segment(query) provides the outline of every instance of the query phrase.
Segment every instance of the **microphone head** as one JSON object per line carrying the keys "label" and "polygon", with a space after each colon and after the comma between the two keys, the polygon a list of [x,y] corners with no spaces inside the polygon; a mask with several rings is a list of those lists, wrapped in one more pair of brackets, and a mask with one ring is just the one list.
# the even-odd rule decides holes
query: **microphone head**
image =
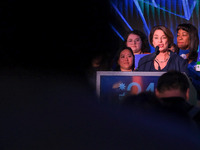
{"label": "microphone head", "polygon": [[156,56],[160,53],[159,48],[159,46],[156,46],[155,51]]}

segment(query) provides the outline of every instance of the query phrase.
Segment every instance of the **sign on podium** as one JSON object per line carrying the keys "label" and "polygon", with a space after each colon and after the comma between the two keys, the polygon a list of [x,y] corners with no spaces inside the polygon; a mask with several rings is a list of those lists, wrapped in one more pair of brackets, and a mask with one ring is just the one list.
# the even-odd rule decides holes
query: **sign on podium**
{"label": "sign on podium", "polygon": [[130,94],[137,94],[144,91],[150,91],[154,92],[155,89],[157,84],[158,79],[164,72],[137,72],[139,71],[131,72],[111,71],[98,71],[97,73],[97,77],[96,84],[97,94],[101,100],[113,102],[119,101],[123,99],[126,96]]}

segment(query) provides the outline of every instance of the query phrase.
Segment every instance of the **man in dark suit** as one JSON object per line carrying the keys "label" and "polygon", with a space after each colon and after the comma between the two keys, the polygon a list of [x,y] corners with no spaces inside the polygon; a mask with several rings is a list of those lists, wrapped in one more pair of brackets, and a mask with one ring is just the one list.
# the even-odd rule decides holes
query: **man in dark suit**
{"label": "man in dark suit", "polygon": [[200,121],[200,108],[190,104],[189,99],[190,93],[189,84],[189,80],[186,76],[186,75],[180,72],[176,71],[169,71],[161,76],[158,81],[156,91],[155,89],[155,93],[160,100],[164,107],[171,112],[177,112],[175,113],[186,117],[188,116],[197,122],[198,125]]}

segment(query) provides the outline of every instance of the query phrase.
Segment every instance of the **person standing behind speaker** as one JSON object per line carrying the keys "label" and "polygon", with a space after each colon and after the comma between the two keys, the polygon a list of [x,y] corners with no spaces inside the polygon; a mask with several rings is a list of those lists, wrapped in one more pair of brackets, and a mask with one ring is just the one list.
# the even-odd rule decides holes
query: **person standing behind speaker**
{"label": "person standing behind speaker", "polygon": [[116,71],[125,71],[125,72],[129,71],[133,71],[135,66],[135,57],[133,53],[131,48],[129,47],[124,46],[126,47],[121,47],[117,52],[114,59],[114,66],[115,66],[117,67],[113,70]]}
{"label": "person standing behind speaker", "polygon": [[187,67],[187,61],[182,58],[178,55],[170,51],[169,48],[174,42],[174,37],[171,31],[166,27],[162,25],[157,25],[152,28],[149,35],[149,41],[151,45],[155,48],[158,47],[158,51],[156,51],[153,53],[143,57],[140,59],[137,70],[140,71],[165,71],[174,70],[182,72],[188,72]]}
{"label": "person standing behind speaker", "polygon": [[198,98],[200,101],[200,79],[199,81],[200,76],[200,72],[197,72],[194,67],[198,64],[197,63],[198,52],[197,52],[199,44],[199,39],[198,32],[197,28],[193,25],[189,23],[182,23],[184,24],[179,24],[177,27],[177,45],[180,49],[179,54],[180,56],[187,60],[188,64],[188,76],[192,79],[192,83],[196,89],[198,94]]}
{"label": "person standing behind speaker", "polygon": [[198,32],[197,28],[191,24],[187,23],[183,23],[185,24],[179,24],[177,28],[177,45],[179,49],[180,47],[179,55],[185,59],[189,60],[188,61],[188,64],[192,64],[192,66],[196,64],[195,63],[197,60],[198,54],[197,50],[198,50],[199,43],[199,39]]}
{"label": "person standing behind speaker", "polygon": [[149,54],[150,52],[150,47],[149,45],[147,36],[142,32],[139,30],[132,30],[134,31],[129,31],[126,36],[125,38],[125,42],[124,40],[126,46],[131,48],[134,54],[134,55],[139,54]]}
{"label": "person standing behind speaker", "polygon": [[137,69],[138,65],[139,59],[148,54],[150,54],[150,47],[148,42],[148,38],[147,37],[142,31],[136,29],[132,31],[130,31],[128,32],[125,37],[124,45],[131,48],[135,56],[135,66]]}

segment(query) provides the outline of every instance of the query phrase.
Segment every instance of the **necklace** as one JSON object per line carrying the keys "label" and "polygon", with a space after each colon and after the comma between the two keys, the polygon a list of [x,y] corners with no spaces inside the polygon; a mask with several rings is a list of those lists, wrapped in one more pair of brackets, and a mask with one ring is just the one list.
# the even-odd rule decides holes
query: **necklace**
{"label": "necklace", "polygon": [[160,63],[163,63],[169,60],[170,56],[164,60],[159,60],[156,58],[155,60]]}

